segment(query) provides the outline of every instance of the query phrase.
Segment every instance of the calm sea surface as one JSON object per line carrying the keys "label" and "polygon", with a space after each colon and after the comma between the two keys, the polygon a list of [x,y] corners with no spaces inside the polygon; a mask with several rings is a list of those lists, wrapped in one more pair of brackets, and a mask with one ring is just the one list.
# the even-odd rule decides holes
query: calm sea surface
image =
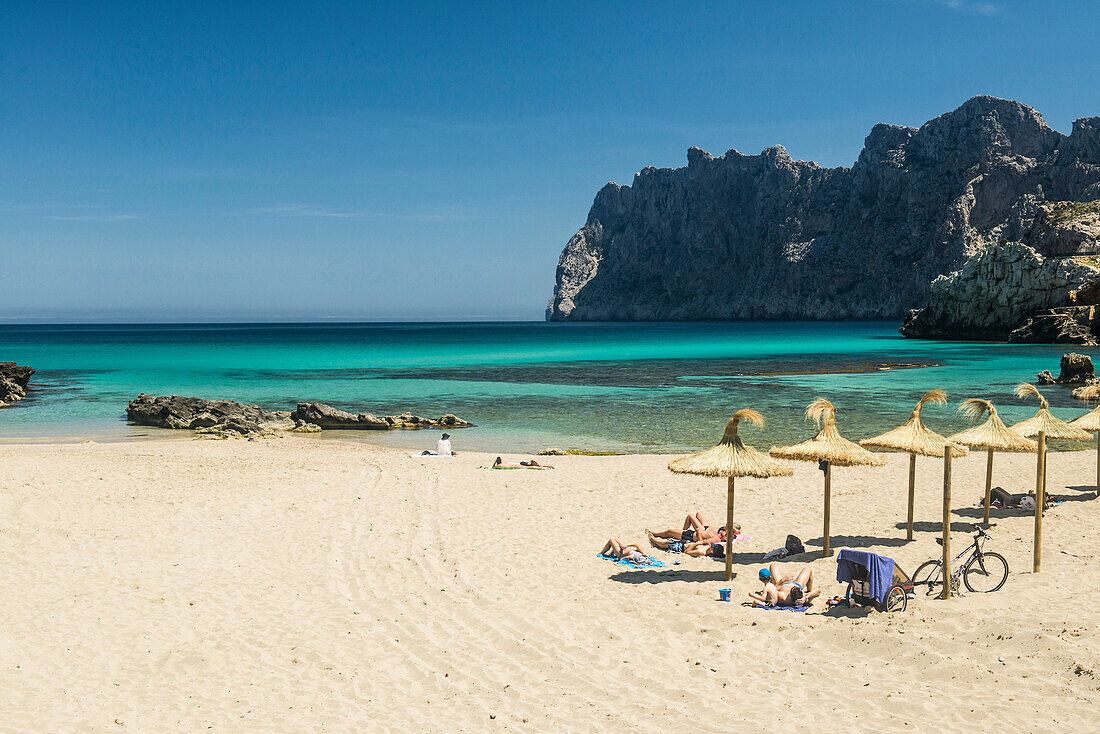
{"label": "calm sea surface", "polygon": [[[675,452],[713,445],[732,411],[748,405],[761,410],[769,421],[764,429],[745,431],[746,439],[763,447],[804,439],[813,431],[803,420],[803,407],[818,395],[837,403],[839,428],[851,438],[867,437],[904,422],[922,391],[936,386],[948,390],[951,406],[927,408],[926,421],[944,433],[962,426],[953,405],[965,397],[991,397],[1009,422],[1030,417],[1036,408],[1012,398],[1012,386],[1047,368],[1056,373],[1063,347],[903,340],[893,323],[850,323],[556,324],[525,322],[458,324],[33,325],[0,326],[0,358],[37,368],[29,399],[0,413],[0,440],[124,439],[169,433],[126,424],[126,402],[141,392],[231,399],[257,403],[271,410],[292,410],[297,401],[317,400],[353,411],[392,414],[406,410],[433,417],[450,411],[478,424],[453,436],[456,449],[525,452],[551,447],[638,452]],[[434,445],[435,432],[333,433],[327,435],[411,447]],[[1043,388],[1058,416],[1069,418],[1084,412],[1063,387]],[[938,365],[906,369],[883,369],[892,364]]]}

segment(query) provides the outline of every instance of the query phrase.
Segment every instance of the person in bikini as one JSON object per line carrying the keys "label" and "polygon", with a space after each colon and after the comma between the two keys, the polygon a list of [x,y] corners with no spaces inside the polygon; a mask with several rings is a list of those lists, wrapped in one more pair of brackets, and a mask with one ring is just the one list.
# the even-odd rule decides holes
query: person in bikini
{"label": "person in bikini", "polygon": [[820,589],[813,588],[813,574],[811,566],[805,566],[796,575],[781,575],[776,563],[771,563],[768,568],[760,570],[759,577],[764,586],[762,592],[749,592],[749,596],[757,606],[788,606],[795,607],[809,604],[821,593]]}
{"label": "person in bikini", "polygon": [[624,544],[617,538],[609,539],[600,553],[601,555],[612,556],[621,560],[626,560],[632,563],[640,565],[648,565],[652,563],[651,557],[642,552],[642,548],[637,544]]}
{"label": "person in bikini", "polygon": [[540,464],[533,459],[526,461],[522,461],[517,464],[512,464],[504,463],[501,457],[497,456],[491,469],[525,469],[546,470],[555,468],[549,465]]}
{"label": "person in bikini", "polygon": [[[672,528],[657,532],[646,530],[647,534],[657,538],[680,540],[685,543],[700,542],[718,543],[721,534],[721,542],[725,542],[725,526],[715,530],[707,519],[698,512],[693,514],[688,514],[681,529]],[[740,525],[734,523],[734,538],[740,533]]]}

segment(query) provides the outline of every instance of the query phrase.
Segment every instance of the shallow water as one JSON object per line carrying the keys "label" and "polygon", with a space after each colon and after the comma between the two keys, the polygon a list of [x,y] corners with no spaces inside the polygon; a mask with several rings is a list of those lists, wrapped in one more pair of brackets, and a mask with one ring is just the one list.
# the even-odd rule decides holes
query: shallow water
{"label": "shallow water", "polygon": [[[891,323],[856,322],[614,323],[576,324],[525,322],[440,324],[49,325],[0,326],[0,357],[37,368],[29,399],[0,413],[0,440],[112,440],[175,433],[126,425],[125,403],[141,392],[230,398],[288,411],[300,400],[317,400],[355,411],[391,414],[406,410],[433,417],[450,411],[478,425],[455,433],[456,449],[527,452],[549,447],[636,452],[676,452],[714,444],[731,412],[749,405],[766,414],[767,426],[745,431],[746,439],[764,447],[803,439],[813,432],[802,416],[804,406],[820,394],[837,403],[840,430],[853,439],[869,436],[904,422],[922,391],[936,386],[948,391],[952,405],[926,408],[926,422],[945,433],[962,427],[953,405],[966,397],[991,397],[1008,423],[1032,416],[1036,408],[1012,397],[1012,386],[1047,368],[1056,373],[1063,347],[905,340]],[[342,433],[324,434],[415,448],[434,444],[434,432]],[[1057,415],[1068,419],[1084,412],[1064,387],[1043,388]],[[1095,356],[1097,349],[1075,349]]]}

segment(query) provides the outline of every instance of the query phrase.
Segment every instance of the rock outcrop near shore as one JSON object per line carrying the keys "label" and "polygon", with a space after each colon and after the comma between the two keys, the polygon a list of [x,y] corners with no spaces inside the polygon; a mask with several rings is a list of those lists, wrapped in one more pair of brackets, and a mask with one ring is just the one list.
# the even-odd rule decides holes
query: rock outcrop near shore
{"label": "rock outcrop near shore", "polygon": [[378,417],[368,413],[352,414],[321,403],[299,403],[296,410],[290,414],[291,419],[317,425],[323,429],[364,430],[416,429],[431,428],[455,428],[468,427],[472,425],[452,414],[448,414],[436,419],[423,418],[408,412],[395,416]]}
{"label": "rock outcrop near shore", "polygon": [[836,319],[897,318],[928,301],[932,280],[961,266],[968,257],[1001,241],[1021,241],[1047,257],[1095,252],[1100,215],[1100,117],[1077,120],[1068,136],[1051,129],[1035,110],[1017,102],[981,96],[917,128],[875,124],[852,168],[828,168],[792,159],[781,145],[750,156],[732,150],[717,158],[695,147],[688,150],[688,166],[675,169],[644,168],[628,187],[609,183],[597,194],[586,223],[568,242],[559,260],[554,293],[546,314],[549,320]]}
{"label": "rock outcrop near shore", "polygon": [[269,413],[256,405],[247,405],[231,400],[211,400],[193,397],[171,396],[153,396],[142,394],[129,402],[126,410],[128,420],[134,424],[172,429],[215,429],[240,435],[256,435],[275,428],[294,428],[294,423],[287,424],[288,414]]}
{"label": "rock outcrop near shore", "polygon": [[1039,314],[1067,304],[1073,292],[1100,276],[1098,269],[1069,259],[1045,258],[1034,249],[1021,243],[1009,242],[992,247],[969,258],[959,270],[933,280],[927,307],[909,312],[900,332],[908,337],[927,338],[1001,340],[1028,342],[1088,343],[1092,336],[1087,327],[1070,318],[1059,321],[1034,319]]}
{"label": "rock outcrop near shore", "polygon": [[0,362],[0,408],[7,407],[13,403],[24,399],[29,386],[30,378],[36,371],[30,367],[18,365],[14,362]]}
{"label": "rock outcrop near shore", "polygon": [[257,436],[282,432],[311,433],[327,429],[384,430],[418,428],[460,428],[474,425],[450,414],[434,419],[421,418],[410,413],[380,418],[368,413],[352,414],[321,403],[299,403],[294,412],[269,412],[256,405],[247,405],[231,400],[212,400],[192,397],[172,396],[153,396],[141,394],[127,405],[127,417],[130,422],[140,425],[172,429],[189,429],[217,435]]}

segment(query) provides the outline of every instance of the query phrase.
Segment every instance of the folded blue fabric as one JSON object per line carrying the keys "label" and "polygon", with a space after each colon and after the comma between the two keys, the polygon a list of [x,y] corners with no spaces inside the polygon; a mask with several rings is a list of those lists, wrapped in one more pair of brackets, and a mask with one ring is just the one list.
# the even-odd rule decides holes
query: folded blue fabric
{"label": "folded blue fabric", "polygon": [[645,564],[638,564],[625,559],[620,559],[610,555],[597,554],[598,557],[608,560],[620,565],[635,569],[644,568],[667,568],[666,564],[658,559],[650,557],[650,562]]}
{"label": "folded blue fabric", "polygon": [[849,549],[842,549],[837,557],[837,582],[847,583],[855,579],[861,579],[865,577],[868,583],[870,595],[882,603],[885,599],[886,594],[893,583],[893,576],[895,563],[892,559],[869,552]]}

